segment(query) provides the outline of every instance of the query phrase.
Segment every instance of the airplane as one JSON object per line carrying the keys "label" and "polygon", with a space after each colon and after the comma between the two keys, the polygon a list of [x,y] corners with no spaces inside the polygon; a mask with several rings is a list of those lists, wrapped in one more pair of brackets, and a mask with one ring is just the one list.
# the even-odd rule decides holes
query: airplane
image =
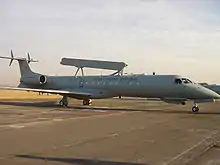
{"label": "airplane", "polygon": [[4,87],[0,88],[0,89],[11,90],[29,91],[33,92],[55,94],[61,95],[63,98],[59,101],[59,105],[66,107],[68,106],[68,98],[72,98],[76,99],[83,100],[83,105],[91,105],[92,99],[100,99],[116,97],[120,96],[127,97],[158,98],[163,101],[168,103],[181,104],[185,105],[187,101],[191,100],[195,102],[192,107],[192,112],[196,113],[200,110],[197,103],[204,102],[211,102],[220,97],[217,93],[189,80],[178,75],[147,75],[143,74],[123,75],[118,75],[84,76],[86,75],[78,76],[50,76],[38,73],[32,71],[29,65],[30,62],[39,62],[30,58],[30,54],[28,52],[28,58],[15,58],[11,50],[11,57],[0,56],[0,58],[6,59],[10,59],[9,67],[15,59],[18,61],[21,75],[20,80],[20,84],[16,88],[8,87]]}

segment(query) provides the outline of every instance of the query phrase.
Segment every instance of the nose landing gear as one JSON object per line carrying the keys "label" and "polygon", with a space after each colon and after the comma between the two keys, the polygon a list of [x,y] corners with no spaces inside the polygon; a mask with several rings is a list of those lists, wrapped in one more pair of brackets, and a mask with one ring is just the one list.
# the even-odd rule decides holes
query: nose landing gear
{"label": "nose landing gear", "polygon": [[199,108],[197,104],[195,103],[192,108],[192,112],[195,113],[199,112]]}

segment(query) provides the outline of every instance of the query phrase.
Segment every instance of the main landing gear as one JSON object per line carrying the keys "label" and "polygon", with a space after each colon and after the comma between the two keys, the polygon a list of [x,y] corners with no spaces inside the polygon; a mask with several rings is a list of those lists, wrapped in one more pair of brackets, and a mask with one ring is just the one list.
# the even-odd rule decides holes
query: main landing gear
{"label": "main landing gear", "polygon": [[83,101],[83,105],[91,105],[92,104],[92,100],[90,99],[84,99]]}
{"label": "main landing gear", "polygon": [[[63,98],[59,101],[59,105],[63,107],[67,107],[68,105],[68,97],[67,96],[63,96]],[[84,99],[83,101],[83,105],[91,105],[92,104],[92,100],[90,99]]]}
{"label": "main landing gear", "polygon": [[192,108],[192,112],[195,113],[199,112],[199,108],[197,104],[195,103]]}
{"label": "main landing gear", "polygon": [[59,105],[64,106],[62,107],[67,107],[68,105],[68,97],[67,96],[63,96],[63,98],[59,101]]}

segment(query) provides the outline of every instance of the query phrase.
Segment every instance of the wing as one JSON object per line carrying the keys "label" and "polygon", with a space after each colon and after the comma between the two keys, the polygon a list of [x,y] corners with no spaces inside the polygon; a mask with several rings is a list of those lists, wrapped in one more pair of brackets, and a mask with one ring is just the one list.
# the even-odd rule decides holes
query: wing
{"label": "wing", "polygon": [[19,88],[5,87],[1,87],[0,89],[5,90],[16,90],[21,91],[36,92],[46,93],[55,94],[64,95],[75,98],[79,99],[88,98],[92,95],[90,93],[78,92],[73,91],[61,90],[56,90],[46,89],[42,89],[26,88]]}

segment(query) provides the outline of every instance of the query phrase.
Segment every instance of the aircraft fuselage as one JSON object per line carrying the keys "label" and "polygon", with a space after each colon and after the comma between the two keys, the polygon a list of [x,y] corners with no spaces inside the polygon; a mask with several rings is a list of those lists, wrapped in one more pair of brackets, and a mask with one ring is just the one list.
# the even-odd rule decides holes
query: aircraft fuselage
{"label": "aircraft fuselage", "polygon": [[[46,76],[46,84],[34,84],[24,80],[28,79],[26,76],[21,82],[20,87],[38,88],[45,89],[51,89],[75,91],[91,93],[91,99],[98,99],[114,97],[119,96],[133,97],[156,98],[170,98],[193,99],[206,99],[210,97],[205,94],[201,94],[200,91],[205,89],[201,86],[194,83],[186,83],[182,82],[181,84],[177,83],[176,84],[176,80],[181,80],[182,78],[176,75],[128,75],[124,76]],[[37,74],[31,76],[29,79],[34,79],[34,76],[40,76]],[[84,99],[82,98],[76,98],[79,99]]]}

